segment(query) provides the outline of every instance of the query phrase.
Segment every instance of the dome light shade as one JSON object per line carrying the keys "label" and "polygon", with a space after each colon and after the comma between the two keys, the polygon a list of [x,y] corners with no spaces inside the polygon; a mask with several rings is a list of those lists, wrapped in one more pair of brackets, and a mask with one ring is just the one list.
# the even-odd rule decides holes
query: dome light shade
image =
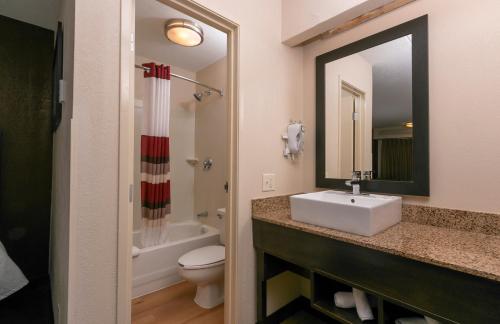
{"label": "dome light shade", "polygon": [[203,41],[203,31],[201,27],[196,23],[192,21],[185,19],[171,19],[166,22],[165,27],[165,37],[172,42],[183,46],[190,47],[196,46],[200,45]]}

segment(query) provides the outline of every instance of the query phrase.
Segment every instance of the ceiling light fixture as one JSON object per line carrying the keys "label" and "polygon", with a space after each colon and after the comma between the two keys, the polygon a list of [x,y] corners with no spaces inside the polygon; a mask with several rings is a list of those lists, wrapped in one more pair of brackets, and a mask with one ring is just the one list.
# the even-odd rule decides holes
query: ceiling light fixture
{"label": "ceiling light fixture", "polygon": [[188,47],[199,46],[203,41],[204,37],[202,28],[196,23],[192,21],[185,19],[171,19],[166,22],[165,27],[165,35],[167,39],[174,43],[184,46]]}
{"label": "ceiling light fixture", "polygon": [[413,128],[413,123],[414,122],[408,121],[404,123],[403,122],[403,126],[407,128]]}

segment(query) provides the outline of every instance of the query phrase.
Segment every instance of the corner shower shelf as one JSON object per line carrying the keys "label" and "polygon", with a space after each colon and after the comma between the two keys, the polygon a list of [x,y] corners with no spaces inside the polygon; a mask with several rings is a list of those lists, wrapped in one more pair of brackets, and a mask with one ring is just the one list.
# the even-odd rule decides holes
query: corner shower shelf
{"label": "corner shower shelf", "polygon": [[194,157],[195,158],[186,158],[186,162],[190,165],[193,166],[193,167],[198,165],[199,163],[199,159]]}

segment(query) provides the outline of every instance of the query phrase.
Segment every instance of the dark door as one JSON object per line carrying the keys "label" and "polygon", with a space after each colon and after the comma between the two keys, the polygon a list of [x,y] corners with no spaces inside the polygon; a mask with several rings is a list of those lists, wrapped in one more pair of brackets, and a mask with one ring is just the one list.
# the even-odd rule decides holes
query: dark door
{"label": "dark door", "polygon": [[0,15],[0,131],[2,135],[2,151],[0,155],[0,239],[14,261],[31,281],[47,276],[48,270],[51,188],[52,145],[51,122],[51,79],[53,44],[53,31],[4,17]]}

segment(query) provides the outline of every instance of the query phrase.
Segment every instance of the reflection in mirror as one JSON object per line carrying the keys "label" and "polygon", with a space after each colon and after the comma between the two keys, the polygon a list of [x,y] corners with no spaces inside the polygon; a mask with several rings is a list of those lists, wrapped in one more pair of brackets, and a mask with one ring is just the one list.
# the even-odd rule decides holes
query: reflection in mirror
{"label": "reflection in mirror", "polygon": [[333,61],[325,64],[325,178],[347,179],[351,177],[353,171],[361,171],[365,174],[372,174],[373,179],[399,181],[411,181],[413,165],[412,114],[412,41],[411,34]]}

